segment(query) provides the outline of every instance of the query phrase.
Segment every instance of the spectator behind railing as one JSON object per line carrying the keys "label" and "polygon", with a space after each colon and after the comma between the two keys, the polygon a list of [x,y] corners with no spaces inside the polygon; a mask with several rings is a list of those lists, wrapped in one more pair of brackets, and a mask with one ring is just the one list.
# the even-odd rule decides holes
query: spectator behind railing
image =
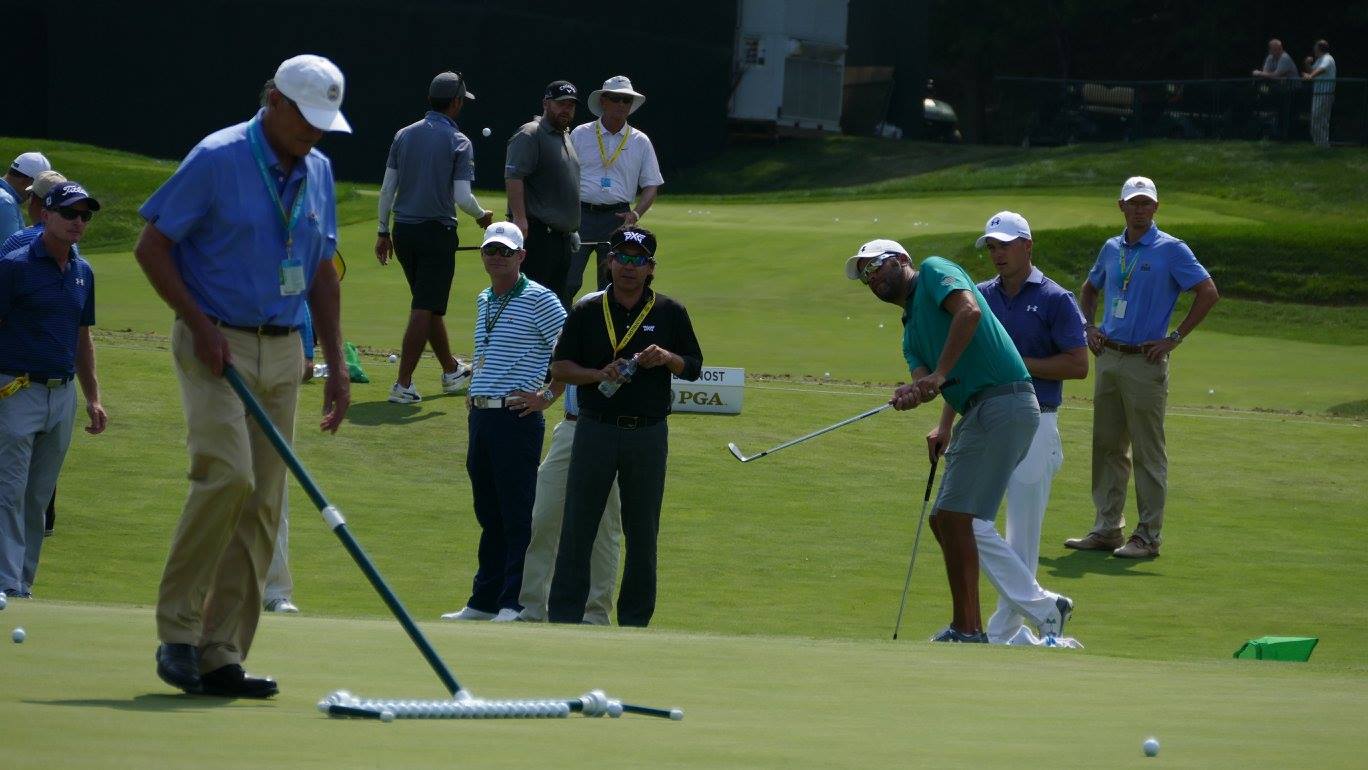
{"label": "spectator behind railing", "polygon": [[1254,77],[1270,79],[1294,79],[1300,77],[1297,68],[1292,58],[1284,49],[1282,42],[1275,38],[1268,41],[1268,53],[1261,69],[1256,69],[1251,72]]}
{"label": "spectator behind railing", "polygon": [[1306,57],[1307,71],[1302,75],[1303,79],[1313,81],[1313,89],[1310,131],[1313,143],[1320,147],[1329,147],[1329,120],[1334,99],[1337,70],[1336,62],[1330,54],[1329,43],[1322,38],[1314,44],[1314,57]]}

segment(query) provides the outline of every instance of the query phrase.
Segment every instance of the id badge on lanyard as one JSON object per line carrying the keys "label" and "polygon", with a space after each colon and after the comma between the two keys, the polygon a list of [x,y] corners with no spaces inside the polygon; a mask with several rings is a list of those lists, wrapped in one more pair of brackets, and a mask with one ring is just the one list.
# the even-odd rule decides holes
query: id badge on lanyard
{"label": "id badge on lanyard", "polygon": [[[265,156],[256,133],[259,128],[259,122],[248,126],[247,133],[251,150],[275,209],[279,212],[284,229],[284,246],[285,254],[279,266],[279,286],[281,296],[295,296],[303,293],[306,287],[303,263],[292,255],[293,233],[302,213],[308,190],[307,166],[305,166],[305,177],[297,190],[292,208],[288,214],[267,168]],[[299,163],[306,162],[300,158]]]}

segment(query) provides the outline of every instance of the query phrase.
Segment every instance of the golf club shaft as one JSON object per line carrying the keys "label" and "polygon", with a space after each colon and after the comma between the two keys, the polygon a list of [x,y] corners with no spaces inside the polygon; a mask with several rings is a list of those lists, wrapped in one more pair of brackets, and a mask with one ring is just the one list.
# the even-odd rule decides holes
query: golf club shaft
{"label": "golf club shaft", "polygon": [[410,614],[390,588],[361,547],[348,530],[340,512],[330,504],[264,410],[231,364],[226,364],[223,371],[225,377],[308,495],[323,515],[325,520],[384,601],[451,695],[455,696],[462,688],[454,676],[413,620]]}
{"label": "golf club shaft", "polygon": [[938,458],[932,460],[930,471],[924,496],[924,501],[917,527],[912,550],[906,575],[892,639],[897,640],[910,586],[910,580],[919,547],[919,541],[929,504],[938,462]]}
{"label": "golf club shaft", "polygon": [[[595,247],[606,246],[610,243],[607,241],[585,241],[580,243],[581,247]],[[478,251],[483,247],[474,245],[469,245],[467,246],[457,246],[456,251]]]}

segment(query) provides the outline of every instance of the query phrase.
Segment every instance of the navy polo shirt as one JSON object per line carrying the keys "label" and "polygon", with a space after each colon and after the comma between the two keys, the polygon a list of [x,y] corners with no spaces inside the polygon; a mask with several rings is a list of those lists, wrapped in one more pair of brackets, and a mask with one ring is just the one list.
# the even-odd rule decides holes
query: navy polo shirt
{"label": "navy polo shirt", "polygon": [[95,323],[94,275],[89,263],[73,252],[64,272],[49,255],[42,240],[38,237],[26,247],[0,257],[0,372],[12,374],[30,374],[35,380],[74,376],[79,329]]}
{"label": "navy polo shirt", "polygon": [[[1044,358],[1066,351],[1086,347],[1084,321],[1073,294],[1045,276],[1038,268],[1033,268],[1015,297],[1008,297],[1002,290],[1000,277],[979,283],[978,287],[993,314],[1005,328],[1022,358]],[[1043,406],[1059,406],[1062,402],[1062,381],[1032,377],[1038,402]]]}

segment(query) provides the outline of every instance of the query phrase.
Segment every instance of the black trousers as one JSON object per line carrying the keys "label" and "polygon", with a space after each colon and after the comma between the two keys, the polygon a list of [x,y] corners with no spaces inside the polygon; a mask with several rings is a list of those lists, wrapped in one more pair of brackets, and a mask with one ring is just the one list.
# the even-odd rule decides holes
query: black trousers
{"label": "black trousers", "polygon": [[478,566],[467,605],[476,610],[495,613],[502,609],[522,609],[519,603],[525,554],[530,540],[531,514],[535,496],[538,463],[544,438],[545,422],[541,412],[522,417],[507,409],[471,409],[468,415],[469,438],[466,465],[471,484],[475,514],[481,530],[478,552]]}
{"label": "black trousers", "polygon": [[624,429],[583,416],[577,422],[568,475],[565,513],[548,606],[550,622],[582,623],[590,585],[590,555],[614,476],[620,489],[622,526],[626,542],[626,558],[617,606],[617,619],[620,626],[647,626],[654,612],[656,599],[657,542],[668,451],[668,430],[666,421],[635,429]]}
{"label": "black trousers", "polygon": [[567,291],[567,280],[572,252],[571,233],[563,233],[552,229],[542,221],[528,217],[529,230],[524,245],[526,254],[521,271],[530,279],[548,288],[558,296],[565,307],[569,308],[572,298]]}

